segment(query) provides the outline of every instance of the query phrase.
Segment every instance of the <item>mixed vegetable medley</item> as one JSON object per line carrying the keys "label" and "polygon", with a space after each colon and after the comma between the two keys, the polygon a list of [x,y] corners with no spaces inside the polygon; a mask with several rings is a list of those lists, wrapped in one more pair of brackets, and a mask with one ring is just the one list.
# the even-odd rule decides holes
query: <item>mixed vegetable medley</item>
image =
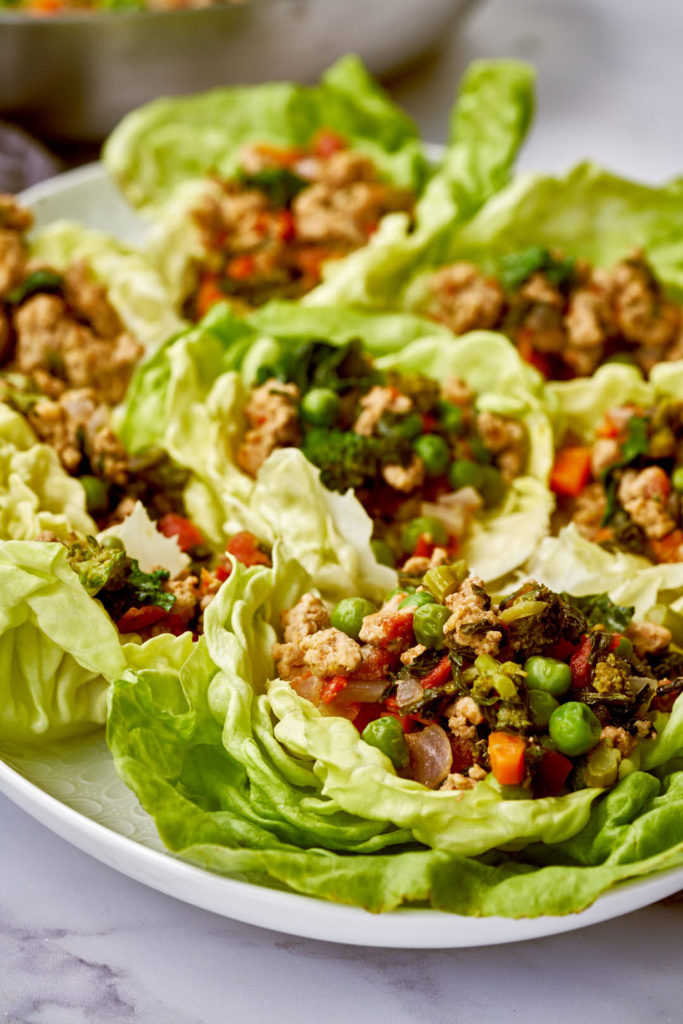
{"label": "mixed vegetable medley", "polygon": [[509,484],[525,470],[528,440],[525,425],[517,419],[476,408],[476,394],[455,376],[439,382],[419,373],[379,372],[358,341],[339,346],[316,342],[288,349],[274,366],[262,366],[244,409],[247,429],[237,453],[238,466],[254,477],[269,455],[278,447],[296,445],[319,470],[322,484],[341,493],[352,487],[374,522],[374,552],[379,561],[392,566],[401,562],[406,573],[453,556],[479,509],[501,504]]}
{"label": "mixed vegetable medley", "polygon": [[155,821],[166,846],[205,868],[274,881],[300,892],[383,911],[411,901],[465,914],[559,914],[582,910],[612,884],[683,864],[683,333],[680,183],[646,188],[585,163],[563,178],[514,175],[512,163],[531,119],[534,73],[515,61],[478,62],[465,76],[443,157],[431,166],[415,126],[353,58],[345,58],[312,87],[278,83],[160,100],[128,116],[106,144],[104,161],[126,197],[153,225],[139,250],[75,223],[33,231],[32,214],[11,196],[0,196],[0,660],[0,742],[19,745],[69,740],[104,726],[116,769]]}
{"label": "mixed vegetable medley", "polygon": [[0,8],[5,8],[39,17],[48,17],[63,14],[78,14],[99,12],[170,11],[189,9],[199,9],[214,6],[244,2],[244,0],[0,0]]}
{"label": "mixed vegetable medley", "polygon": [[590,265],[589,261],[566,258],[561,251],[534,246],[502,256],[498,275],[484,275],[474,264],[462,261],[442,268],[429,281],[432,294],[427,310],[429,315],[449,326],[458,335],[474,329],[496,329],[508,335],[524,357],[547,378],[560,379],[591,375],[600,365],[611,360],[631,362],[647,374],[657,362],[683,358],[683,322],[680,304],[670,300],[643,252],[638,251],[607,269]]}
{"label": "mixed vegetable medley", "polygon": [[680,496],[683,492],[683,402],[671,399],[662,399],[657,405],[647,409],[625,406],[609,410],[598,427],[592,447],[569,444],[559,450],[551,477],[551,486],[583,536],[611,549],[616,548],[644,556],[659,564],[683,561],[683,537]]}
{"label": "mixed vegetable medley", "polygon": [[[431,788],[462,791],[473,788],[491,772],[500,785],[522,787],[529,796],[553,796],[589,786],[609,787],[639,766],[638,743],[654,735],[650,710],[668,708],[683,688],[683,652],[671,647],[672,631],[660,622],[634,623],[633,608],[615,606],[605,594],[581,598],[557,594],[532,580],[496,604],[482,583],[461,562],[429,569],[420,580],[391,592],[379,608],[361,597],[346,597],[330,611],[310,592],[282,616],[283,640],[274,650],[278,670],[299,694],[314,702],[325,713],[350,718],[366,742],[386,754],[399,774]],[[666,611],[681,641],[683,617]]]}
{"label": "mixed vegetable medley", "polygon": [[198,276],[198,290],[185,302],[190,317],[201,318],[215,302],[227,299],[243,310],[273,298],[300,298],[319,283],[325,262],[340,259],[368,241],[386,213],[412,210],[415,198],[409,190],[382,179],[370,156],[350,148],[346,139],[328,127],[318,131],[308,146],[283,148],[268,144],[252,144],[242,150],[238,175],[231,180],[217,180],[221,194],[207,193],[191,214],[200,230],[206,256]]}

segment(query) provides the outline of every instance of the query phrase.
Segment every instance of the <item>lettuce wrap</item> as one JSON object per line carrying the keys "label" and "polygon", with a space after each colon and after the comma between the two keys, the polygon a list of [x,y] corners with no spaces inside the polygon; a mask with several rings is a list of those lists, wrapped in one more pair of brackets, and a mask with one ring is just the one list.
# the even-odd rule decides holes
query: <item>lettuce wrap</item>
{"label": "lettuce wrap", "polygon": [[206,259],[206,240],[190,214],[205,199],[221,202],[222,191],[217,179],[230,180],[240,171],[240,152],[247,143],[286,147],[307,146],[318,131],[332,130],[345,139],[351,150],[368,155],[382,178],[419,196],[414,221],[404,212],[387,212],[368,244],[342,259],[329,259],[325,266],[331,281],[310,301],[328,306],[343,294],[345,303],[363,301],[364,282],[376,266],[389,267],[396,282],[444,226],[468,219],[489,196],[507,182],[511,163],[531,120],[533,70],[512,60],[473,63],[464,80],[459,101],[452,115],[449,145],[432,178],[415,127],[371,79],[356,58],[346,57],[333,66],[314,88],[278,83],[241,89],[223,89],[197,96],[156,101],[127,116],[105,145],[104,162],[130,202],[152,218],[155,225],[149,236],[149,251],[181,304],[196,288],[197,265]]}
{"label": "lettuce wrap", "polygon": [[[279,615],[311,582],[277,547],[272,568],[236,569],[207,613],[205,635],[180,671],[130,671],[112,687],[107,733],[117,770],[153,818],[166,845],[193,863],[224,874],[245,873],[252,882],[276,881],[303,893],[383,912],[407,902],[429,903],[434,908],[464,914],[520,917],[580,911],[615,882],[683,864],[683,773],[661,770],[661,777],[634,771],[605,797],[595,790],[543,801],[508,800],[492,787],[474,802],[461,794],[429,792],[397,778],[388,759],[362,741],[350,723],[324,717],[279,681],[267,682],[272,672],[271,648]],[[335,769],[326,730],[336,731],[341,723],[350,733],[342,737],[340,764]],[[667,744],[667,757],[683,743],[679,725]],[[333,776],[343,774],[346,766],[346,786],[336,784]],[[424,815],[418,813],[418,796],[426,799]],[[401,827],[391,823],[391,816],[405,819]],[[513,848],[505,852],[492,848],[501,843]]]}
{"label": "lettuce wrap", "polygon": [[[309,337],[339,346],[359,337],[380,370],[419,372],[441,381],[450,375],[463,379],[478,395],[477,408],[515,417],[526,424],[530,446],[526,472],[513,481],[502,504],[479,516],[465,545],[464,555],[479,574],[489,580],[502,577],[525,561],[547,529],[553,499],[545,486],[552,459],[552,438],[538,378],[503,337],[479,331],[456,346],[447,343],[447,331],[419,318],[274,303],[241,319],[224,306],[216,307],[199,326],[174,341],[140,367],[131,384],[121,425],[121,436],[128,447],[163,446],[176,462],[192,471],[193,478],[184,495],[190,516],[214,543],[237,529],[249,528],[267,542],[280,535],[326,594],[343,591],[356,576],[374,597],[386,587],[391,574],[370,555],[371,520],[350,492],[340,495],[321,486],[318,472],[295,447],[276,450],[263,464],[255,481],[236,467],[235,448],[244,430],[243,411],[247,390],[260,368]],[[344,578],[335,579],[328,568],[340,564],[346,569]],[[508,543],[512,531],[516,544]]]}
{"label": "lettuce wrap", "polygon": [[[635,606],[637,615],[642,617],[655,603],[663,602],[680,608],[680,592],[683,585],[683,562],[652,564],[647,558],[623,551],[610,552],[581,536],[575,525],[571,524],[559,532],[558,537],[545,537],[525,567],[528,572],[551,587],[569,590],[579,596],[605,590],[615,602]],[[647,382],[635,367],[619,364],[603,365],[591,378],[549,383],[547,387],[558,444],[566,433],[588,444],[594,441],[596,429],[610,409],[630,404],[647,408],[663,398],[679,399],[683,391],[683,362],[657,363]]]}

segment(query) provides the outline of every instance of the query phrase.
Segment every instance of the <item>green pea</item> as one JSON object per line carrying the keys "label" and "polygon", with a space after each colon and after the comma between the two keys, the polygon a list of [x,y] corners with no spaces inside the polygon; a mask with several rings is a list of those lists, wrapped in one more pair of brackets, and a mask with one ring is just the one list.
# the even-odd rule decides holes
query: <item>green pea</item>
{"label": "green pea", "polygon": [[481,467],[471,460],[465,459],[458,459],[451,464],[448,471],[448,479],[451,486],[454,490],[469,486],[477,489],[481,486],[482,478],[482,474]]}
{"label": "green pea", "polygon": [[370,545],[377,562],[390,567],[394,567],[396,563],[396,556],[392,548],[386,542],[379,540],[372,540]]}
{"label": "green pea", "polygon": [[549,723],[549,732],[559,751],[564,754],[571,756],[580,756],[591,750],[599,741],[601,730],[601,725],[599,720],[587,705],[576,701],[571,701],[559,706],[552,714]]}
{"label": "green pea", "polygon": [[448,532],[442,523],[434,517],[422,516],[409,521],[404,528],[401,535],[401,544],[405,553],[412,553],[420,537],[425,534],[437,545],[445,545],[448,541]]}
{"label": "green pea", "polygon": [[81,484],[85,492],[87,508],[89,512],[106,512],[109,506],[109,485],[104,481],[93,475],[86,475],[79,478]]}
{"label": "green pea", "polygon": [[569,665],[554,658],[538,656],[532,656],[525,661],[524,669],[527,674],[526,679],[527,687],[531,690],[542,690],[556,697],[562,696],[570,689],[572,682],[572,674]]}
{"label": "green pea", "polygon": [[450,460],[450,448],[443,438],[436,434],[422,434],[413,441],[413,448],[422,461],[428,476],[439,476],[444,474]]}
{"label": "green pea", "polygon": [[529,710],[532,722],[536,727],[541,728],[547,727],[551,716],[555,710],[559,707],[558,701],[549,693],[544,690],[530,690],[528,693],[528,702]]}
{"label": "green pea", "polygon": [[683,494],[683,466],[678,466],[673,472],[671,479],[672,485],[675,491]]}
{"label": "green pea", "polygon": [[484,465],[479,467],[481,478],[479,487],[486,505],[490,507],[498,505],[504,499],[507,489],[507,485],[500,472],[496,467],[489,465]]}
{"label": "green pea", "polygon": [[396,769],[406,766],[409,759],[408,748],[402,727],[399,721],[393,716],[384,716],[369,722],[361,734],[363,741],[383,752],[392,762]]}
{"label": "green pea", "polygon": [[458,434],[462,431],[463,425],[463,412],[460,406],[454,404],[446,401],[439,402],[439,420],[442,427],[445,431]]}
{"label": "green pea", "polygon": [[423,425],[421,416],[417,413],[411,413],[396,421],[392,424],[391,433],[394,435],[408,440],[412,440],[422,432]]}
{"label": "green pea", "polygon": [[417,643],[433,649],[442,649],[445,645],[443,629],[451,614],[448,608],[440,604],[424,604],[416,608],[413,618],[413,629]]}
{"label": "green pea", "polygon": [[331,427],[336,421],[340,412],[341,402],[338,394],[330,388],[321,387],[309,390],[301,400],[301,410],[305,419],[314,426],[323,427]]}
{"label": "green pea", "polygon": [[417,608],[423,606],[436,604],[436,599],[429,591],[419,591],[411,594],[405,598],[399,605],[399,609],[414,607]]}
{"label": "green pea", "polygon": [[351,637],[357,640],[365,616],[374,612],[375,608],[371,602],[359,597],[345,598],[336,605],[331,615],[331,625]]}
{"label": "green pea", "polygon": [[476,461],[477,463],[486,464],[491,462],[492,458],[491,453],[480,438],[476,436],[469,439],[469,445],[472,456]]}

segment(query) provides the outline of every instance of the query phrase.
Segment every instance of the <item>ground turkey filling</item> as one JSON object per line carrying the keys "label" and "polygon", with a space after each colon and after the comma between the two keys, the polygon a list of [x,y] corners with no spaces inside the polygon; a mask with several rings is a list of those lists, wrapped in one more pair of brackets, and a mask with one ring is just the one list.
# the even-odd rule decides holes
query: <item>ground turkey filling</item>
{"label": "ground turkey filling", "polygon": [[591,375],[599,365],[613,358],[630,361],[648,373],[656,362],[683,358],[683,318],[680,306],[669,300],[641,251],[607,269],[596,268],[584,261],[567,260],[559,253],[533,247],[503,258],[497,276],[484,275],[473,263],[460,262],[444,267],[432,276],[426,313],[450,327],[458,335],[474,329],[494,329],[506,333],[517,346],[522,356],[549,378],[560,379]]}
{"label": "ground turkey filling", "polygon": [[551,486],[558,495],[561,522],[571,518],[585,538],[615,549],[619,549],[646,556],[656,562],[683,562],[683,513],[681,499],[683,492],[683,401],[666,400],[649,409],[627,406],[611,410],[599,425],[592,447],[569,443],[558,452],[551,478]]}
{"label": "ground turkey filling", "polygon": [[263,382],[252,389],[244,411],[248,426],[236,457],[241,470],[254,477],[272,451],[283,446],[299,446],[310,461],[320,469],[322,484],[341,493],[352,487],[375,523],[375,537],[390,565],[409,556],[404,572],[421,573],[430,565],[450,559],[480,508],[500,504],[508,485],[525,470],[528,442],[525,426],[517,420],[476,409],[475,395],[464,382],[452,377],[440,383],[418,374],[378,373],[358,342],[342,347],[313,343],[287,353],[277,365],[262,368]]}
{"label": "ground turkey filling", "polygon": [[504,786],[520,786],[533,796],[555,795],[587,786],[610,786],[638,765],[640,741],[654,737],[651,710],[668,710],[683,686],[683,653],[672,645],[672,633],[666,625],[632,622],[633,609],[616,606],[604,595],[574,599],[530,582],[496,605],[480,581],[460,563],[429,570],[416,589],[402,586],[377,609],[361,598],[344,599],[331,611],[311,592],[282,616],[282,637],[273,650],[278,675],[327,715],[343,716],[353,722],[365,741],[385,752],[400,775],[433,788],[464,790],[473,788],[490,773]]}
{"label": "ground turkey filling", "polygon": [[331,130],[320,131],[308,147],[280,148],[268,145],[253,145],[242,149],[240,170],[233,180],[217,180],[220,192],[207,194],[193,212],[194,221],[199,227],[206,256],[199,270],[198,290],[188,300],[186,312],[195,319],[203,316],[213,303],[228,298],[240,309],[257,306],[273,298],[298,298],[320,283],[322,264],[342,257],[365,244],[385,214],[398,211],[412,212],[414,194],[382,179],[369,156],[349,149],[345,140]]}

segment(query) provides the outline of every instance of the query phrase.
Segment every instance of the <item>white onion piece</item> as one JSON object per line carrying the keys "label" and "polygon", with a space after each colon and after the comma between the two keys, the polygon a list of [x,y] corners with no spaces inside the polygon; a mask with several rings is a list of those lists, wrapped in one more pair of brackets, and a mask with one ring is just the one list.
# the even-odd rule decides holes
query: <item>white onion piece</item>
{"label": "white onion piece", "polygon": [[358,702],[362,703],[379,701],[387,687],[387,682],[384,678],[375,680],[364,680],[352,681],[340,692],[339,698],[347,702]]}
{"label": "white onion piece", "polygon": [[483,500],[477,491],[472,487],[468,486],[440,497],[437,502],[422,502],[421,507],[421,514],[433,517],[440,521],[452,535],[461,536],[467,532],[471,518],[483,504]]}
{"label": "white onion piece", "polygon": [[446,779],[452,766],[452,750],[447,734],[440,726],[433,724],[418,733],[406,735],[406,739],[408,743],[412,776],[418,782],[430,788],[434,788]]}
{"label": "white onion piece", "polygon": [[416,679],[411,677],[400,681],[397,687],[396,698],[397,706],[404,707],[413,703],[421,697],[423,693],[422,687]]}
{"label": "white onion piece", "polygon": [[310,701],[317,706],[319,704],[323,684],[322,679],[313,675],[307,675],[293,680],[289,683],[298,695]]}

